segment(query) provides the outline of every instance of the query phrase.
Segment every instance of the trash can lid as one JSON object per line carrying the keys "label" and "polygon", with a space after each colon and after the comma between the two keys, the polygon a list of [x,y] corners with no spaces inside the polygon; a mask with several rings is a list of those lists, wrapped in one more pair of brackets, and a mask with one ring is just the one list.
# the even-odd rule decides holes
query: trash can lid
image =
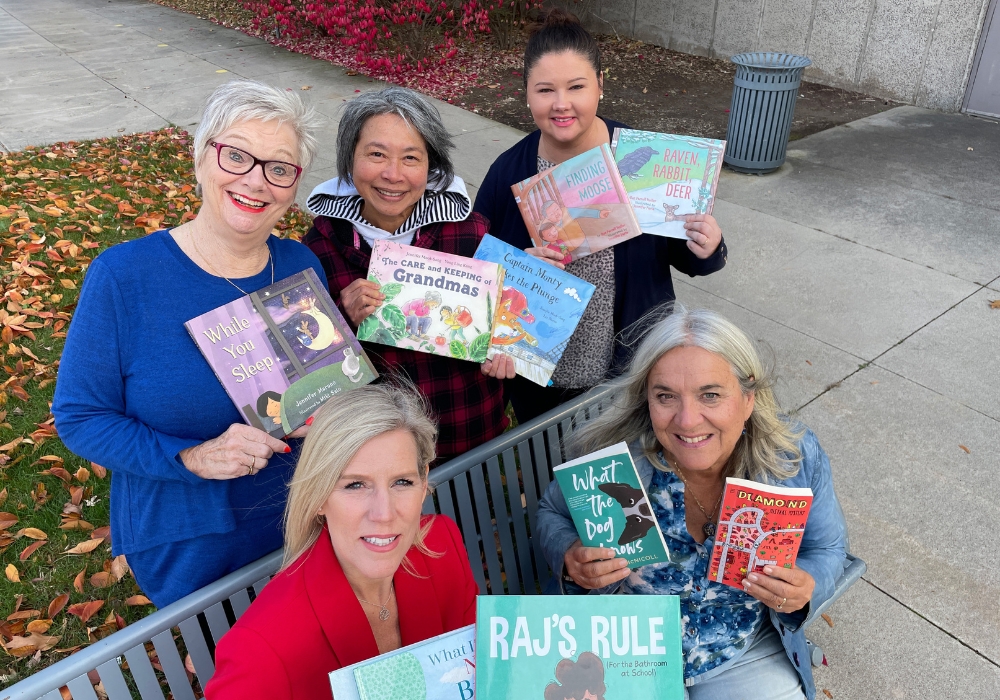
{"label": "trash can lid", "polygon": [[748,52],[732,56],[731,61],[739,65],[752,68],[769,69],[800,69],[811,65],[811,60],[804,56],[775,52]]}

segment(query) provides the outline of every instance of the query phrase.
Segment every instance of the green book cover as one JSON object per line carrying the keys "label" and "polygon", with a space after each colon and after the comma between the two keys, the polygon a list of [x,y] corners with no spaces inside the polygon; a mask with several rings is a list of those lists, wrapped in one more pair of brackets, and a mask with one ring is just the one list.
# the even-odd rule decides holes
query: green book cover
{"label": "green book cover", "polygon": [[569,596],[479,596],[477,601],[476,700],[597,700],[601,699],[684,700],[679,599],[675,596],[645,595]]}
{"label": "green book cover", "polygon": [[623,442],[563,464],[553,469],[583,544],[589,547],[609,547],[615,550],[616,555],[627,559],[631,568],[670,561],[667,547],[625,442]]}

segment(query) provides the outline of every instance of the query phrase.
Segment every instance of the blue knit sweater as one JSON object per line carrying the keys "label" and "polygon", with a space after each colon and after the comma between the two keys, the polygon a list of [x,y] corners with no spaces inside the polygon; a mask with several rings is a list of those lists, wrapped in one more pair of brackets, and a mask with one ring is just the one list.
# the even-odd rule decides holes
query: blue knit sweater
{"label": "blue knit sweater", "polygon": [[[178,455],[182,450],[218,436],[234,423],[243,423],[241,416],[183,325],[188,320],[242,296],[232,284],[201,269],[182,252],[167,230],[117,245],[104,252],[90,265],[63,352],[52,408],[59,436],[71,451],[111,470],[111,525],[113,554],[127,554],[203,535],[233,531],[240,520],[279,514],[285,505],[287,486],[298,451],[298,440],[290,440],[293,452],[272,457],[267,467],[255,475],[229,480],[205,480],[186,470]],[[276,282],[311,266],[325,285],[325,275],[317,258],[304,244],[271,236],[268,240]],[[271,284],[271,269],[269,265],[258,275],[233,281],[249,293]]]}

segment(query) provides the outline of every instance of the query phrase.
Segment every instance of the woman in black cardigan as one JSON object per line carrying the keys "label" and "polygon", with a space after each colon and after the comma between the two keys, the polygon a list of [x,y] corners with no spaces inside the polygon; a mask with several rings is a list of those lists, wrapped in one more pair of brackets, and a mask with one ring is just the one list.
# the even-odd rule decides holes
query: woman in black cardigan
{"label": "woman in black cardigan", "polygon": [[[525,51],[524,76],[529,108],[538,128],[500,156],[491,167],[479,191],[474,210],[491,220],[490,234],[562,269],[561,254],[552,249],[533,246],[510,186],[609,141],[614,129],[628,126],[596,115],[603,93],[603,78],[598,44],[573,15],[554,8],[530,37]],[[564,269],[596,286],[595,293],[552,377],[552,387],[543,388],[519,376],[505,387],[519,422],[525,422],[599,383],[624,356],[624,346],[615,343],[615,335],[638,320],[651,308],[675,298],[669,267],[691,276],[706,275],[721,269],[726,263],[726,250],[720,227],[712,215],[696,214],[687,216],[688,241],[649,235],[636,237],[568,264]]]}

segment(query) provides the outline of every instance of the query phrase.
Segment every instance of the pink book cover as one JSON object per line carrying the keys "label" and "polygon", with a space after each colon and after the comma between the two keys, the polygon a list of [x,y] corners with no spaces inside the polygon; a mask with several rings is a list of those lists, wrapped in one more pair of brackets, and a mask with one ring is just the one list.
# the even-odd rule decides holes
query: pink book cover
{"label": "pink book cover", "polygon": [[360,340],[481,363],[486,360],[491,339],[495,306],[504,277],[503,269],[499,264],[386,241],[376,241],[371,258],[368,279],[377,283],[385,297],[381,306],[360,324],[357,335]]}
{"label": "pink book cover", "polygon": [[247,423],[280,438],[298,428],[327,400],[340,392],[370,383],[378,374],[314,271],[308,269],[190,320],[185,326]]}

